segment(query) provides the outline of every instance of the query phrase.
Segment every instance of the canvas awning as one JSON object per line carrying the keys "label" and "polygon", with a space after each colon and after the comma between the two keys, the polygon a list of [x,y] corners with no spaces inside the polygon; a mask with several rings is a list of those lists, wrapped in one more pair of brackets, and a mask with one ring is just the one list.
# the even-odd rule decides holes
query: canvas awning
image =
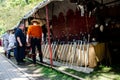
{"label": "canvas awning", "polygon": [[25,15],[24,15],[23,19],[27,19],[28,18],[33,14],[40,9],[44,7],[48,4],[54,1],[64,1],[62,0],[44,0],[37,5]]}

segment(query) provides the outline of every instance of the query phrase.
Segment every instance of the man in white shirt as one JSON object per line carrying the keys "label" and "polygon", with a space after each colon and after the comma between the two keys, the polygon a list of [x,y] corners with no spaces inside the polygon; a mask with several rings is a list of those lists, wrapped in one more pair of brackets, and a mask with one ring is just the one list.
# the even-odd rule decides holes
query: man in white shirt
{"label": "man in white shirt", "polygon": [[5,34],[3,34],[2,38],[3,36],[3,46],[5,51],[5,55],[6,57],[8,47],[9,41],[8,43],[9,35],[9,30],[7,30]]}
{"label": "man in white shirt", "polygon": [[10,33],[8,41],[9,42],[8,47],[7,51],[8,50],[7,52],[8,56],[6,57],[10,58],[12,56],[10,54],[13,49],[15,48],[15,44],[16,40],[15,37],[14,30],[11,30]]}

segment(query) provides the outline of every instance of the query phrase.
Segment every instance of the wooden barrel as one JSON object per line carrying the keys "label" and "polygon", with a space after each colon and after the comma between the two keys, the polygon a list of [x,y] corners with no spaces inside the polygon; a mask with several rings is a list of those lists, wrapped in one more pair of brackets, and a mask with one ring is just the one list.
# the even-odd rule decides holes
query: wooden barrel
{"label": "wooden barrel", "polygon": [[94,45],[92,44],[90,45],[89,52],[89,67],[96,67],[98,62],[102,61],[105,56],[105,43],[98,43]]}
{"label": "wooden barrel", "polygon": [[[105,44],[103,43],[97,43],[96,45],[90,44],[89,49],[88,48],[89,52],[87,54],[87,45],[82,45],[83,48],[84,46],[84,50],[79,48],[78,46],[75,57],[76,60],[75,61],[76,64],[82,66],[96,67],[98,62],[102,61],[105,56]],[[85,57],[87,57],[88,62],[86,62]],[[88,56],[86,55],[88,54]]]}

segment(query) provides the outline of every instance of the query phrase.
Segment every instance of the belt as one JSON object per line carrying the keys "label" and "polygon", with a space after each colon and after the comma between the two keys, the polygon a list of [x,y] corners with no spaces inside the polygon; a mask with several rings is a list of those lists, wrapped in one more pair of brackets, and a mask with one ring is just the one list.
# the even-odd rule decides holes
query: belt
{"label": "belt", "polygon": [[31,38],[36,39],[42,39],[40,37],[36,37],[32,36]]}

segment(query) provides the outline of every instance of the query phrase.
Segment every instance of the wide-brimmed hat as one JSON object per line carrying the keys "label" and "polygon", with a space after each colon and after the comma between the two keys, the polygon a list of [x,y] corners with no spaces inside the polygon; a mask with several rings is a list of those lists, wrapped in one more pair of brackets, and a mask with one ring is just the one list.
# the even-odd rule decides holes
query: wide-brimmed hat
{"label": "wide-brimmed hat", "polygon": [[31,19],[31,23],[32,23],[36,22],[38,25],[39,23],[40,25],[41,21],[37,19],[33,19],[32,21]]}

